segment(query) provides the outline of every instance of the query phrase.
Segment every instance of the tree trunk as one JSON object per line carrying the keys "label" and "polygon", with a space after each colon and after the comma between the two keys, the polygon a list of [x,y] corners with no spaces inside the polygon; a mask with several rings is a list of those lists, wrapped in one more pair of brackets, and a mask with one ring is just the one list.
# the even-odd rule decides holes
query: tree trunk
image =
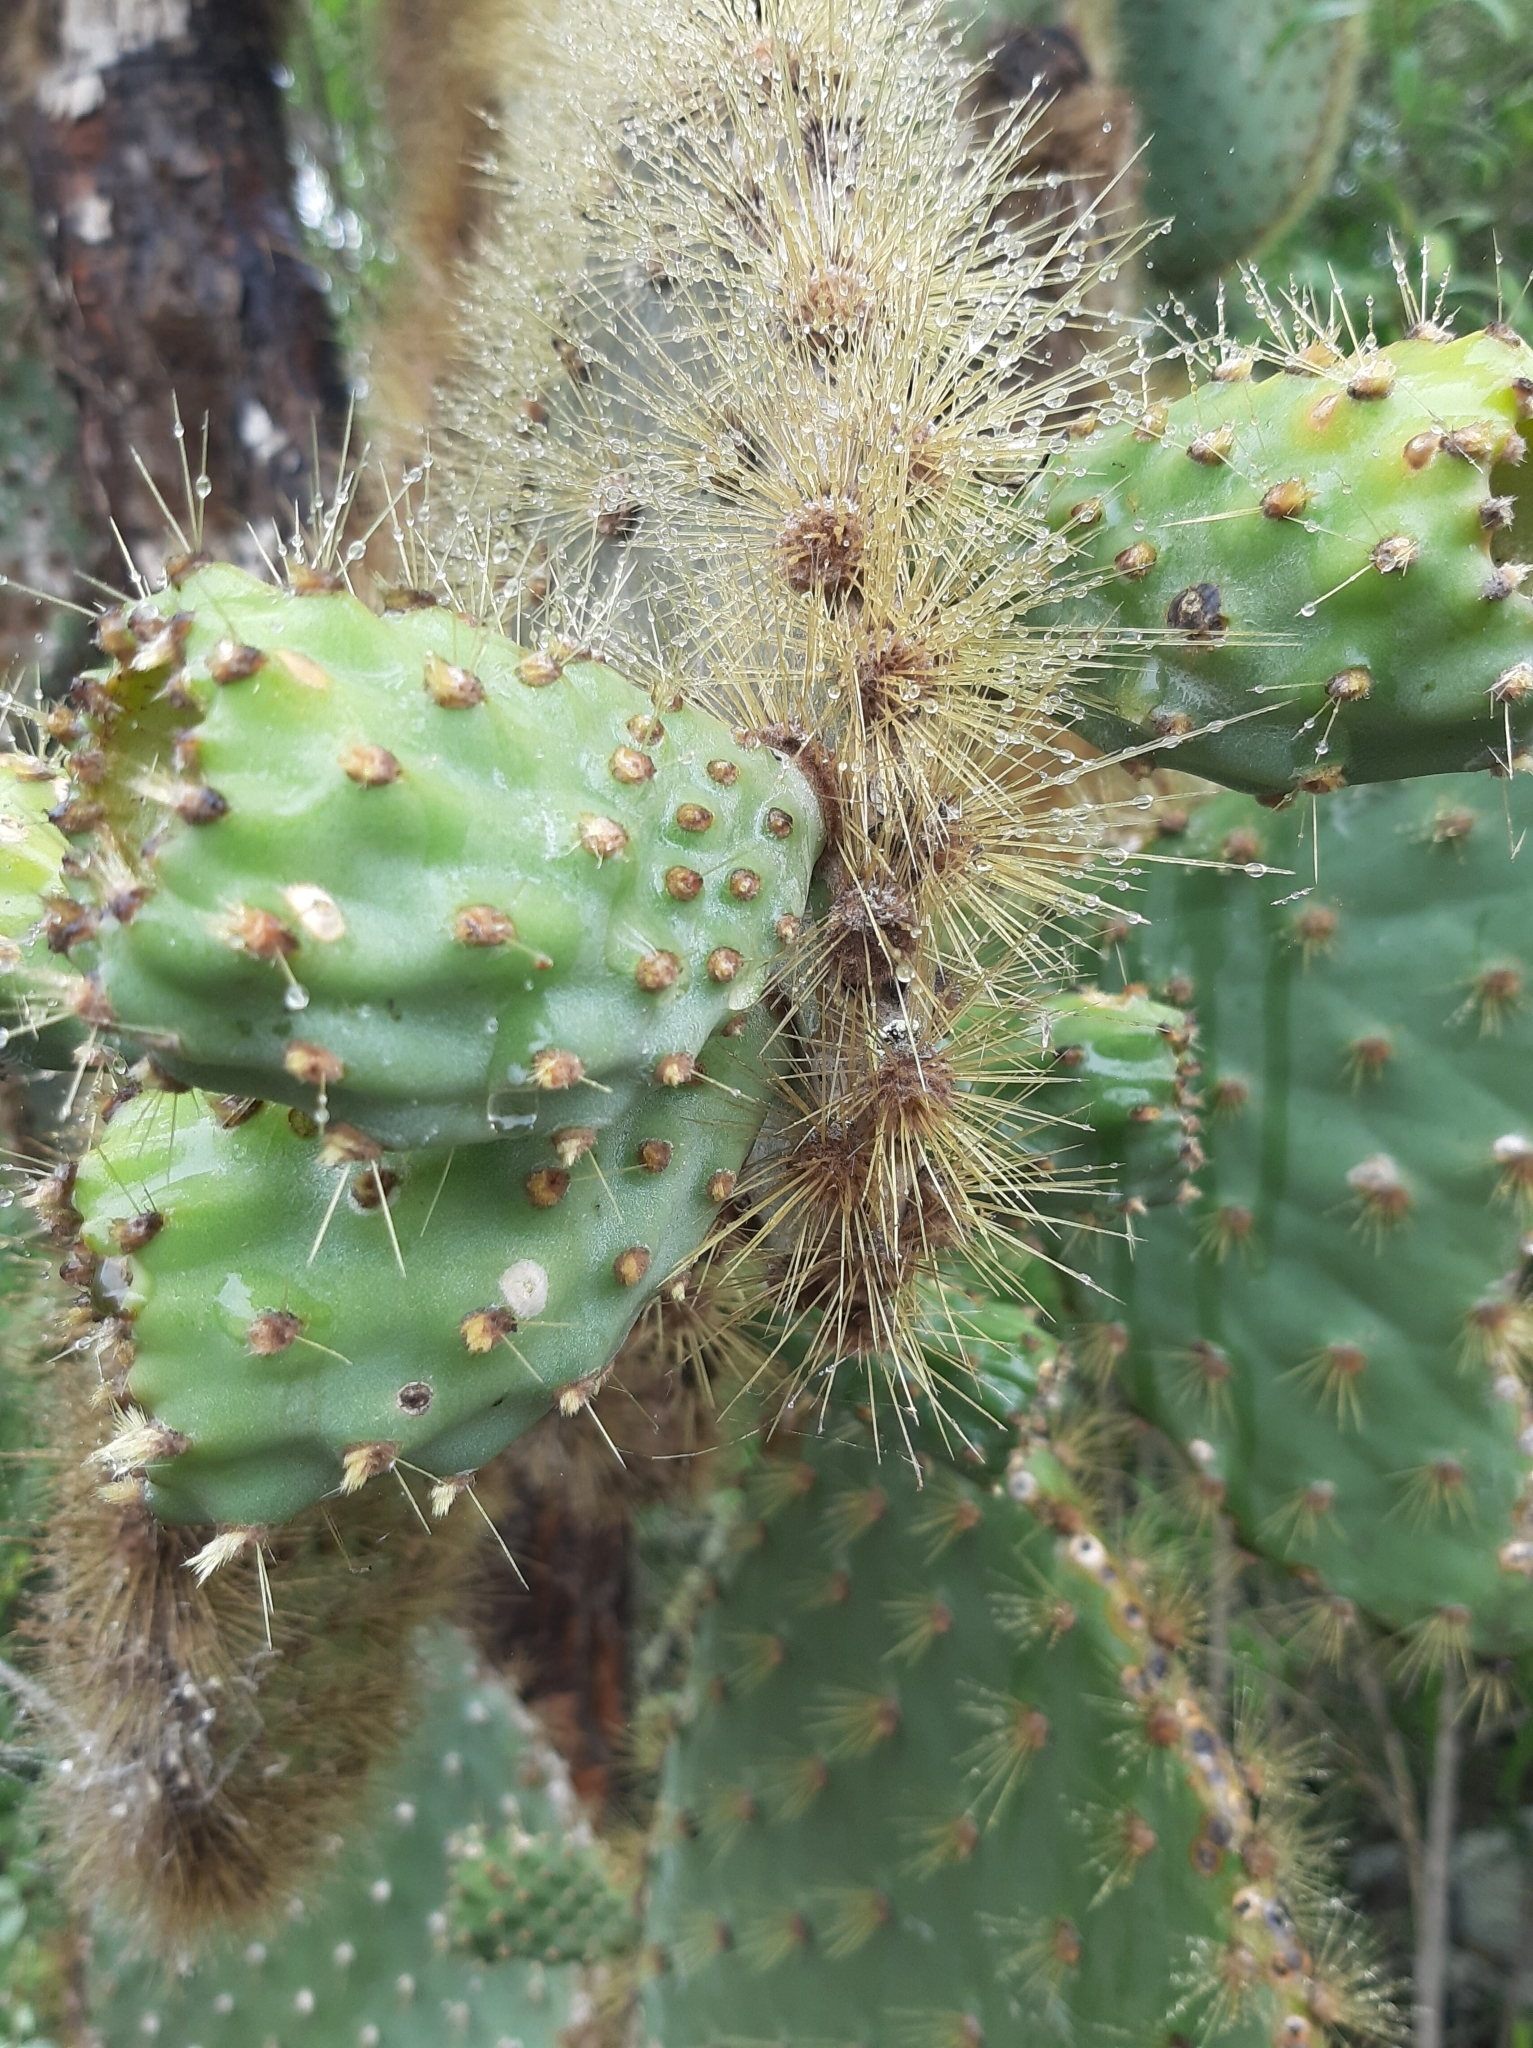
{"label": "tree trunk", "polygon": [[[347,404],[322,279],[306,261],[290,202],[282,104],[274,73],[281,41],[281,0],[40,0],[25,67],[24,143],[50,277],[61,374],[78,401],[84,513],[104,539],[114,521],[135,564],[146,575],[179,548],[137,460],[187,533],[190,507],[171,420],[178,404],[194,475],[206,421],[207,546],[249,561],[256,554],[252,525],[268,549],[308,506],[318,472],[328,486]],[[90,567],[121,585],[126,566],[102,552]]]}
{"label": "tree trunk", "polygon": [[25,168],[16,135],[16,122],[0,81],[0,680],[8,686],[34,668],[51,677],[65,671],[79,640],[78,623],[68,611],[39,604],[30,593],[41,590],[58,599],[70,596],[81,551],[74,490],[75,408],[58,384],[49,325],[41,289],[42,271]]}

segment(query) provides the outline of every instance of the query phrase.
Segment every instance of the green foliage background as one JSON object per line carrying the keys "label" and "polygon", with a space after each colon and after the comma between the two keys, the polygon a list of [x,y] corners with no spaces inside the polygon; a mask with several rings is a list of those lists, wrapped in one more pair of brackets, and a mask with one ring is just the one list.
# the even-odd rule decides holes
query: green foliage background
{"label": "green foliage background", "polygon": [[[1461,331],[1500,315],[1533,332],[1533,0],[1374,0],[1369,16],[1370,46],[1347,144],[1327,195],[1262,263],[1269,276],[1325,290],[1333,276],[1356,307],[1374,300],[1380,332],[1392,335],[1400,326],[1391,261],[1392,235],[1419,281],[1423,249],[1432,286],[1447,272],[1446,305],[1460,314]],[[1305,0],[1295,19],[1337,12],[1338,0]]]}

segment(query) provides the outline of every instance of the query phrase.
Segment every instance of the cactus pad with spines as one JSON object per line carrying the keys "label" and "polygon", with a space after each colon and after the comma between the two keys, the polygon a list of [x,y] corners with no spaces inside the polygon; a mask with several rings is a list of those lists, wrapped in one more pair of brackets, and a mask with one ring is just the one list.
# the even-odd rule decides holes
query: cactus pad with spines
{"label": "cactus pad with spines", "polygon": [[[1055,1272],[1041,1257],[1014,1263],[1006,1275],[1007,1293],[957,1261],[942,1274],[942,1286],[931,1290],[924,1325],[924,1351],[934,1391],[898,1419],[874,1409],[865,1412],[877,1425],[884,1454],[899,1457],[913,1448],[940,1462],[955,1462],[973,1478],[1001,1479],[1018,1442],[1019,1426],[1043,1389],[1058,1386],[1061,1360],[1057,1333],[1059,1294]],[[848,1368],[842,1393],[854,1404],[867,1395],[866,1381]]]}
{"label": "cactus pad with spines", "polygon": [[755,999],[780,948],[777,922],[802,910],[822,828],[808,784],[768,750],[678,700],[663,707],[579,648],[525,652],[496,632],[430,602],[378,617],[342,588],[283,592],[216,565],[100,627],[115,666],[80,684],[72,820],[100,933],[71,956],[95,972],[98,1011],[193,1085],[327,1109],[389,1145],[463,1144],[575,1122],[600,1124],[697,1054],[710,1033]]}
{"label": "cactus pad with spines", "polygon": [[133,1958],[98,1935],[90,2014],[111,2042],[153,2038],[161,2048],[207,2048],[210,2043],[313,2043],[315,2048],[416,2048],[428,2040],[491,2048],[515,2037],[527,2048],[553,2048],[581,2007],[580,1972],[518,1963],[489,1970],[450,1951],[446,1912],[452,1855],[467,1831],[500,1822],[510,1798],[526,1823],[559,1837],[572,1820],[569,1785],[559,1762],[503,1684],[476,1676],[461,1639],[445,1629],[427,1639],[436,1674],[426,1719],[399,1761],[376,1788],[367,1814],[343,1841],[334,1867],[289,1921],[256,1940],[224,1938],[176,1973]]}
{"label": "cactus pad with spines", "polygon": [[1052,1458],[1018,1451],[1006,1492],[987,1495],[940,1471],[919,1491],[909,1470],[844,1437],[781,1441],[748,1492],[739,1564],[703,1620],[692,1683],[693,1716],[672,1741],[655,1832],[646,1933],[660,1965],[646,1992],[649,2029],[670,2048],[749,2042],[1005,2041],[1110,2027],[1115,2037],[1149,2040],[1207,2018],[1231,1972],[1248,1983],[1230,2039],[1256,2045],[1316,1997],[1310,1950],[1280,1903],[1284,1874],[1231,1758],[1153,1630],[1154,1598],[1135,1567],[1103,1546]]}
{"label": "cactus pad with spines", "polygon": [[1317,9],[1300,18],[1288,0],[1117,0],[1109,33],[1116,76],[1132,94],[1145,144],[1144,210],[1150,219],[1166,217],[1169,229],[1149,243],[1145,255],[1156,295],[1231,267],[1277,235],[1323,189],[1344,138],[1366,28],[1358,15],[1329,20]]}
{"label": "cactus pad with spines", "polygon": [[1287,356],[1277,375],[1255,375],[1251,356],[1232,351],[1191,394],[1087,439],[1052,471],[1050,519],[1080,545],[1068,573],[1100,576],[1083,612],[1104,630],[1099,674],[1082,683],[1082,730],[1108,746],[1168,742],[1167,762],[1237,787],[1266,793],[1494,766],[1533,734],[1533,587],[1522,587],[1526,566],[1501,560],[1533,394],[1533,349],[1507,328],[1456,339],[1418,338],[1343,358],[1323,342]]}
{"label": "cactus pad with spines", "polygon": [[127,1409],[122,1469],[148,1468],[149,1503],[162,1520],[248,1525],[280,1522],[343,1484],[356,1484],[400,1459],[440,1478],[475,1469],[544,1414],[556,1393],[599,1376],[641,1309],[710,1236],[757,1129],[766,1097],[760,1050],[771,1023],[758,1009],[745,1033],[711,1040],[691,1086],[644,1091],[599,1131],[578,1125],[450,1150],[390,1155],[336,1122],[322,1131],[301,1113],[222,1100],[209,1109],[184,1096],[152,1092],[121,1108],[80,1170],[74,1195],[116,1392]]}
{"label": "cactus pad with spines", "polygon": [[1527,858],[1509,850],[1533,822],[1533,798],[1523,783],[1464,777],[1349,792],[1274,815],[1245,797],[1221,796],[1196,813],[1180,849],[1197,861],[1232,860],[1233,869],[1160,867],[1148,889],[1149,926],[1123,949],[1127,970],[1157,988],[1178,980],[1198,1019],[1209,1149],[1196,1205],[1147,1218],[1135,1249],[1107,1247],[1100,1276],[1119,1305],[1129,1397],[1188,1451],[1199,1490],[1224,1503],[1245,1541],[1400,1629],[1499,1654],[1533,1643],[1533,1317],[1528,1304],[1530,1206],[1533,1202],[1533,1059]]}

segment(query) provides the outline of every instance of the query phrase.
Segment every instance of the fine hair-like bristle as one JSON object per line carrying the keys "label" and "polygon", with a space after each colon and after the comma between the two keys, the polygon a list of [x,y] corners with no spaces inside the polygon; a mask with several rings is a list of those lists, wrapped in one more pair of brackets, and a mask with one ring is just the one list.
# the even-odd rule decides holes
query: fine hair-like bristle
{"label": "fine hair-like bristle", "polygon": [[44,1800],[62,1884],[81,1907],[104,1906],[154,1950],[181,1953],[220,1928],[269,1919],[304,1881],[326,1838],[360,1801],[368,1768],[394,1747],[411,1721],[417,1684],[412,1638],[417,1626],[448,1612],[479,1525],[463,1514],[427,1531],[397,1486],[318,1510],[277,1532],[247,1532],[238,1557],[201,1580],[188,1565],[214,1532],[159,1525],[134,1494],[120,1498],[85,1461],[110,1426],[81,1385],[62,1395],[55,1430],[63,1470],[43,1551],[52,1572],[37,1624],[40,1679],[57,1712],[47,1736],[59,1752]]}
{"label": "fine hair-like bristle", "polygon": [[918,1290],[954,1248],[997,1275],[1037,1182],[1016,1114],[1015,1020],[1053,959],[1052,926],[1082,898],[1102,813],[1076,800],[1084,765],[1054,735],[1048,713],[1077,646],[1064,630],[1031,621],[1060,553],[1037,519],[1031,488],[1049,454],[1112,402],[1112,375],[1127,364],[1095,305],[1126,249],[1102,224],[1114,192],[1050,208],[1028,153],[1044,109],[1024,105],[979,133],[965,120],[966,83],[936,9],[793,0],[662,0],[614,35],[599,9],[574,0],[505,124],[497,248],[469,291],[462,381],[445,396],[425,545],[438,580],[521,636],[594,644],[651,683],[659,710],[678,691],[728,718],[742,736],[795,759],[815,792],[829,842],[808,919],[791,921],[775,985],[780,1101],[726,1220],[783,1316],[808,1333],[803,1372],[850,1356],[879,1357],[899,1387],[931,1390],[914,1327]]}

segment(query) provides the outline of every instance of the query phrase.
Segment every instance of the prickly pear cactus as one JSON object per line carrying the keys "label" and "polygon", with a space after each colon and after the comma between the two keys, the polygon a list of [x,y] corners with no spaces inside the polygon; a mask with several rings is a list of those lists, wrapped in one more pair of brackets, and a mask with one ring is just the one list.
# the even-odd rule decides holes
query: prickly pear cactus
{"label": "prickly pear cactus", "polygon": [[206,2042],[309,2044],[325,2048],[419,2048],[426,2040],[493,2048],[517,2038],[528,2048],[553,2048],[563,2028],[582,2017],[590,2003],[579,1970],[532,1963],[486,1969],[451,1951],[447,1911],[451,1860],[467,1834],[510,1814],[560,1840],[577,1821],[567,1775],[506,1686],[478,1675],[460,1637],[443,1629],[425,1640],[435,1672],[428,1716],[397,1764],[375,1788],[368,1812],[337,1846],[335,1863],[320,1885],[261,1939],[222,1942],[173,1970],[107,1948],[90,1986],[92,2017],[112,2043],[151,2038],[162,2048],[191,2048]]}
{"label": "prickly pear cactus", "polygon": [[758,1012],[744,1034],[720,1035],[703,1050],[692,1086],[643,1090],[598,1128],[578,1123],[452,1151],[388,1154],[351,1127],[245,1101],[147,1092],[114,1114],[72,1189],[82,1236],[66,1262],[88,1286],[107,1378],[123,1409],[122,1433],[102,1461],[147,1474],[147,1500],[162,1520],[251,1526],[282,1521],[338,1488],[349,1490],[403,1463],[452,1487],[544,1414],[556,1394],[581,1407],[636,1317],[714,1233],[761,1118],[768,1086],[761,1052],[771,1024]]}
{"label": "prickly pear cactus", "polygon": [[756,742],[678,701],[662,708],[584,650],[561,645],[530,652],[434,603],[378,618],[343,588],[282,592],[226,566],[195,569],[175,587],[100,626],[113,668],[82,680],[72,727],[75,792],[56,814],[88,869],[70,956],[92,970],[93,1021],[114,1024],[185,1082],[335,1113],[387,1145],[464,1144],[576,1122],[601,1124],[634,1099],[686,1078],[707,1037],[754,1001],[804,899],[821,835],[816,801],[798,773]]}
{"label": "prickly pear cactus", "polygon": [[1196,814],[1177,851],[1209,866],[1159,868],[1147,894],[1153,922],[1123,949],[1129,971],[1193,1006],[1202,1056],[1208,1156],[1196,1204],[1148,1217],[1133,1255],[1112,1246],[1100,1273],[1122,1317],[1113,1339],[1129,1396],[1186,1450],[1197,1490],[1232,1514],[1242,1539],[1423,1641],[1501,1653],[1533,1642],[1533,1406],[1525,1382],[1533,1350],[1528,1291],[1533,1167],[1527,858],[1510,853],[1533,819],[1527,788],[1468,777],[1355,791],[1273,815],[1244,797],[1218,797]]}
{"label": "prickly pear cactus", "polygon": [[1514,469],[1525,449],[1519,428],[1533,410],[1533,350],[1508,327],[1453,340],[1433,333],[1344,356],[1325,339],[1272,351],[1276,374],[1258,378],[1253,354],[1231,350],[1191,394],[1094,435],[1062,460],[1051,487],[1051,519],[1080,546],[1067,574],[1090,570],[1102,579],[1083,601],[1104,634],[1099,675],[1081,688],[1084,730],[1107,746],[1164,743],[1168,762],[1244,790],[1281,792],[1490,766],[1520,749],[1533,729],[1533,596],[1522,588],[1528,566],[1500,559],[1499,538],[1514,516]]}
{"label": "prickly pear cactus", "polygon": [[1183,289],[1204,276],[1227,269],[1281,233],[1321,192],[1343,141],[1366,31],[1361,12],[1297,10],[1286,0],[1087,0],[1084,12],[1096,28],[1116,77],[1132,94],[1146,146],[1145,213],[1170,224],[1145,252],[1152,287]]}
{"label": "prickly pear cactus", "polygon": [[694,1715],[672,1742],[654,1840],[647,1932],[657,1963],[645,2002],[651,2033],[672,2048],[734,2040],[962,2042],[1106,2030],[1137,2041],[1222,2023],[1240,2043],[1304,2037],[1331,1990],[1285,1906],[1291,1878],[1234,1762],[1167,1649],[1150,1578],[1099,1540],[1061,1468],[1046,1452],[1016,1449],[1007,1491],[988,1495],[940,1472],[919,1492],[908,1469],[875,1461],[866,1437],[781,1441],[749,1493],[738,1567],[704,1620],[692,1683]]}

